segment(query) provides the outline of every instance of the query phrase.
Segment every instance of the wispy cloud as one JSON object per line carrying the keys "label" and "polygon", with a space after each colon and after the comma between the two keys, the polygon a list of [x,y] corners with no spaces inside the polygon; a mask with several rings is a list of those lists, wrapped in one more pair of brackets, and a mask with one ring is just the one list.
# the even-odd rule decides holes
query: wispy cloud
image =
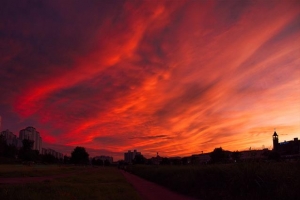
{"label": "wispy cloud", "polygon": [[16,133],[25,126],[30,125],[38,128],[46,145],[57,145],[68,149],[77,145],[85,146],[95,153],[110,152],[120,158],[123,152],[132,149],[138,149],[147,156],[151,156],[158,152],[163,155],[180,156],[203,151],[210,151],[219,146],[232,150],[244,149],[260,145],[270,146],[272,130],[276,127],[281,139],[286,140],[299,136],[300,124],[300,66],[299,45],[300,41],[299,4],[295,1],[263,1],[259,2],[245,1],[230,1],[225,3],[221,1],[116,1],[76,2],[69,4],[65,2],[45,1],[34,4],[24,3],[17,6],[13,3],[4,4],[0,15],[1,19],[0,32],[0,94],[0,107],[3,129],[9,128]]}

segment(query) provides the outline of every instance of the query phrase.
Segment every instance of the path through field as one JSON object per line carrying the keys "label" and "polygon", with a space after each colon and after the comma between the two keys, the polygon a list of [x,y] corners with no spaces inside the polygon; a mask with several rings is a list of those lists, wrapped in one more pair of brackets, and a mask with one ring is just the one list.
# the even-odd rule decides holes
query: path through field
{"label": "path through field", "polygon": [[[167,189],[161,186],[154,183],[150,182],[135,175],[129,173],[122,170],[120,170],[123,175],[126,179],[128,183],[130,183],[143,199],[148,200],[170,200],[168,199],[177,200],[193,200],[193,198],[178,194]],[[68,173],[66,174],[62,174],[54,175],[39,177],[18,177],[4,178],[0,178],[0,184],[22,184],[20,183],[26,184],[24,183],[39,182],[50,181],[57,178],[67,177],[75,173]]]}
{"label": "path through field", "polygon": [[161,186],[154,183],[148,181],[137,176],[121,170],[123,175],[129,183],[133,185],[133,186],[137,191],[143,199],[148,200],[170,200],[168,199],[175,200],[193,200],[193,198],[178,194],[167,189]]}

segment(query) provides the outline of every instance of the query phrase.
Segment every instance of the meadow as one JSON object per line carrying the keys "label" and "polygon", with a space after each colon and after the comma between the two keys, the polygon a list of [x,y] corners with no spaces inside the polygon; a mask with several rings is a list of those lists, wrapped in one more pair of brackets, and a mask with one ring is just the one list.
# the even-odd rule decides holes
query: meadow
{"label": "meadow", "polygon": [[300,195],[299,191],[300,185],[300,162],[268,162],[261,162],[259,163],[251,162],[249,163],[243,163],[193,166],[191,165],[185,166],[158,166],[134,165],[129,168],[131,172],[141,177],[166,187],[174,191],[199,199],[274,199],[300,199]]}
{"label": "meadow", "polygon": [[83,170],[84,168],[83,167],[71,166],[48,165],[33,165],[29,166],[20,164],[10,165],[9,165],[4,164],[0,165],[0,178],[19,177],[35,177],[48,176],[62,174],[75,172],[79,170]]}
{"label": "meadow", "polygon": [[66,177],[48,180],[42,182],[11,184],[0,184],[0,199],[7,199],[5,200],[14,199],[14,200],[21,199],[30,199],[34,200],[45,199],[113,199],[141,199],[140,197],[134,189],[125,179],[118,169],[111,167],[101,167],[95,168],[91,167],[87,167],[67,166],[69,167],[35,165],[31,166],[17,165],[0,165],[0,179],[6,177],[39,177],[63,174],[68,174]]}

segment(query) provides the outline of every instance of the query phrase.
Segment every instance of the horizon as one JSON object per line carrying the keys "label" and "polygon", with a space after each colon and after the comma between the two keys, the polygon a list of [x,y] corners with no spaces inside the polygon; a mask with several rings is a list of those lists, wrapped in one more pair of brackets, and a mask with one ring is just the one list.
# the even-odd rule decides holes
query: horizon
{"label": "horizon", "polygon": [[296,1],[189,1],[79,1],[71,3],[56,1],[17,4],[12,1],[5,2],[1,8],[0,43],[0,86],[0,113],[2,124],[0,131],[8,129],[17,135],[20,130],[32,125],[40,134],[45,145],[64,154],[76,146],[81,146],[91,151],[93,156],[102,155],[117,157],[122,157],[125,152],[136,149],[146,156],[156,155],[183,156],[205,152],[209,152],[218,147],[232,151],[254,148],[259,149],[272,147],[272,135],[275,127],[280,141],[291,140],[300,134],[300,4]]}
{"label": "horizon", "polygon": [[[106,150],[86,148],[83,146],[65,146],[53,144],[47,144],[43,147],[42,145],[42,148],[49,148],[54,150],[60,153],[63,153],[64,156],[71,156],[72,151],[77,147],[84,147],[89,155],[90,160],[91,159],[98,156],[108,156],[112,157],[115,161],[119,160],[123,160],[124,156],[124,153],[126,153],[130,151],[132,152],[135,150],[139,151],[136,149],[131,149],[125,152],[107,152]],[[195,152],[194,154],[177,156],[171,156],[171,157],[167,155],[159,156],[162,157],[168,157],[166,158],[178,157],[182,158],[185,157],[189,157],[193,155],[206,154],[211,153],[217,148],[221,148],[225,151],[228,151],[227,149],[222,148],[222,146],[218,147],[214,147],[213,150],[206,152],[202,151],[200,152]],[[264,150],[266,149],[270,151],[272,146],[268,147],[263,146],[262,144],[261,148],[251,147],[248,149],[233,150],[229,150],[232,152],[236,151],[240,152],[247,151],[251,151]],[[155,155],[148,155],[150,154],[145,155],[141,152],[140,152],[145,158],[149,159],[153,157],[155,157]],[[56,149],[64,149],[65,152],[66,150],[67,149],[68,149],[68,153],[64,152],[60,152],[60,151]],[[18,138],[20,137],[16,133],[12,133]],[[285,143],[287,141],[280,142],[280,140],[279,141],[279,143]],[[159,155],[159,152],[156,152],[156,155]],[[277,133],[276,129],[274,129],[274,135],[275,131]],[[280,135],[278,135],[278,138],[280,139]],[[0,123],[1,121],[1,115],[0,117]],[[0,124],[0,129],[1,127],[1,122]],[[287,140],[290,141],[294,141],[292,140]],[[27,127],[31,127],[33,126],[29,126]],[[291,139],[296,139],[294,138],[293,138]],[[43,141],[42,144],[43,146]]]}

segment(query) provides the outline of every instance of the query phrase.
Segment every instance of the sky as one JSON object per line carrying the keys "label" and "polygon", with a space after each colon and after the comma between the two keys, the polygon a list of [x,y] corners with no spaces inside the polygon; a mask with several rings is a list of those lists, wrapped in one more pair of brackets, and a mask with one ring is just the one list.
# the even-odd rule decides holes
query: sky
{"label": "sky", "polygon": [[85,1],[81,0],[69,1],[14,1],[4,0],[0,8],[0,115],[2,119],[1,131],[8,129],[18,136],[21,129],[32,126],[40,132],[43,142],[43,147],[52,148],[68,155],[77,146],[84,146],[91,156],[104,155],[113,156],[115,160],[123,158],[124,152],[136,149],[149,159],[158,152],[160,156],[185,156],[213,151],[217,146],[230,151],[253,149],[272,148],[272,135],[276,127],[280,142],[300,136],[300,2],[296,0],[220,1],[206,1],[180,0],[160,1],[156,0],[126,1],[119,0]]}

